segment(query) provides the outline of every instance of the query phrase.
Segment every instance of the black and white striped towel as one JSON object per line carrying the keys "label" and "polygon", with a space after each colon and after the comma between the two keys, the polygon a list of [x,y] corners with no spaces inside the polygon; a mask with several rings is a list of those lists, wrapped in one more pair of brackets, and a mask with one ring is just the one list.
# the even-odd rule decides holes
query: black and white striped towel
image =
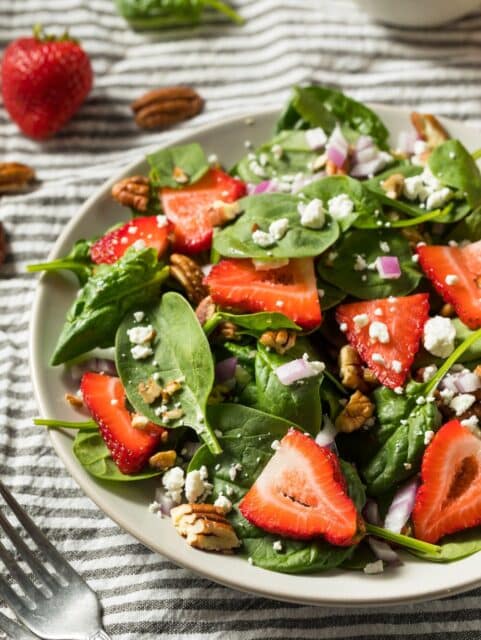
{"label": "black and white striped towel", "polygon": [[293,83],[316,81],[338,86],[361,100],[409,106],[481,124],[481,13],[472,15],[450,26],[429,31],[393,29],[371,23],[349,0],[237,0],[247,25],[240,28],[212,16],[202,27],[152,35],[133,33],[115,12],[112,0],[0,0],[0,47],[29,31],[35,22],[54,28],[69,27],[73,36],[80,38],[93,61],[96,87],[78,115],[56,138],[40,146],[22,136],[0,108],[0,160],[22,161],[35,167],[42,186],[31,194],[0,198],[0,217],[10,238],[7,261],[0,271],[0,473],[47,534],[101,596],[105,612],[105,625],[115,640],[228,638],[233,640],[305,638],[320,639],[420,639],[479,640],[481,636],[481,590],[433,603],[380,610],[339,610],[289,605],[234,592],[198,577],[152,553],[112,523],[82,494],[56,457],[44,431],[31,426],[36,411],[28,367],[28,323],[36,279],[24,273],[25,264],[43,260],[66,222],[107,177],[143,153],[141,148],[169,140],[169,134],[141,133],[134,126],[128,104],[148,89],[182,82],[197,88],[207,102],[206,112],[194,121],[198,124],[265,105],[281,105]]}

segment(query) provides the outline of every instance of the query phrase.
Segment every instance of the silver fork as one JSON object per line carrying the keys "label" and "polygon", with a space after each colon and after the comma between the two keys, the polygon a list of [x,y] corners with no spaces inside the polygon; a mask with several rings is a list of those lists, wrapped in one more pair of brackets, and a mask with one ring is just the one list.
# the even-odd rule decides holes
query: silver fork
{"label": "silver fork", "polygon": [[[100,604],[96,595],[65,559],[60,554],[33,522],[4,485],[0,481],[0,493],[53,570],[49,570],[37,551],[32,551],[0,509],[0,527],[12,543],[21,559],[29,566],[31,573],[26,573],[5,546],[0,541],[0,557],[22,593],[15,591],[4,576],[0,575],[0,596],[8,605],[23,624],[35,634],[45,640],[112,640],[102,628]],[[21,637],[18,632],[14,636],[12,626],[10,631],[1,624],[8,625],[9,619],[3,616],[0,622],[0,627],[16,640]]]}

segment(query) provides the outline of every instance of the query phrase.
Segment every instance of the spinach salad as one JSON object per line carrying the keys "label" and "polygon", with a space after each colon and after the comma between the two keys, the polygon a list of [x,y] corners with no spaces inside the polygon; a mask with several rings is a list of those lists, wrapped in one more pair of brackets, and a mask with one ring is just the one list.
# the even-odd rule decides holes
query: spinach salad
{"label": "spinach salad", "polygon": [[432,115],[415,113],[397,141],[391,140],[383,122],[372,110],[335,90],[318,86],[295,87],[270,140],[246,153],[230,171],[194,143],[161,150],[148,156],[149,176],[131,176],[114,185],[112,197],[132,211],[131,220],[107,230],[102,237],[79,240],[66,257],[28,268],[32,271],[72,271],[79,285],[50,361],[80,383],[79,392],[66,398],[85,418],[71,423],[47,419],[35,421],[48,428],[76,429],[73,451],[80,464],[99,481],[132,482],[159,477],[152,512],[169,516],[185,542],[203,551],[239,553],[256,567],[288,573],[318,572],[336,567],[374,573],[403,564],[401,549],[429,562],[450,562],[481,550],[481,181],[481,175],[473,155]]}

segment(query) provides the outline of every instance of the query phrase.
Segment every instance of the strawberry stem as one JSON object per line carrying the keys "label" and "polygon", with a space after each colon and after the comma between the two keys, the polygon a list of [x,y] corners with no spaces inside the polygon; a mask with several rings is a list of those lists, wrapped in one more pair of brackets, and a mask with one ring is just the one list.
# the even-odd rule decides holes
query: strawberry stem
{"label": "strawberry stem", "polygon": [[480,328],[465,339],[453,352],[446,360],[427,384],[425,388],[425,395],[427,396],[433,393],[442,379],[448,372],[449,370],[456,362],[466,350],[470,348],[474,343],[481,339],[481,328]]}
{"label": "strawberry stem", "polygon": [[440,546],[429,543],[404,535],[395,533],[381,527],[366,522],[366,532],[377,537],[396,544],[399,546],[428,554],[436,554],[440,553],[442,549]]}
{"label": "strawberry stem", "polygon": [[222,316],[218,313],[216,313],[204,323],[202,327],[206,335],[209,336],[216,328],[220,323],[222,320]]}
{"label": "strawberry stem", "polygon": [[81,431],[91,431],[98,430],[98,426],[93,420],[81,421],[77,422],[65,421],[50,419],[43,419],[37,418],[33,420],[33,421],[36,426],[44,426],[49,428],[60,429],[77,429]]}
{"label": "strawberry stem", "polygon": [[423,223],[436,218],[444,213],[444,210],[437,209],[415,217],[398,221],[394,221],[390,223],[391,228],[401,228],[413,226]]}
{"label": "strawberry stem", "polygon": [[32,30],[34,38],[39,41],[44,43],[51,42],[63,42],[67,41],[72,42],[79,44],[78,40],[70,37],[68,30],[65,30],[63,34],[60,36],[51,35],[44,32],[43,25],[39,23],[34,25]]}
{"label": "strawberry stem", "polygon": [[204,0],[204,5],[208,6],[221,13],[237,24],[240,25],[244,24],[245,21],[243,17],[241,16],[233,9],[225,3],[220,0]]}

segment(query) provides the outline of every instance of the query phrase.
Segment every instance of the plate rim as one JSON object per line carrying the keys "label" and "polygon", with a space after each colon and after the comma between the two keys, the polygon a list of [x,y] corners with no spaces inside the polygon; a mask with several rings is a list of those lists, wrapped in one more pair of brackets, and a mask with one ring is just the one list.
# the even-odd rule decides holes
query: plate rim
{"label": "plate rim", "polygon": [[[271,589],[266,589],[253,584],[247,585],[240,579],[219,576],[215,571],[204,568],[200,569],[195,562],[185,559],[179,560],[175,553],[168,548],[156,548],[140,533],[131,526],[129,519],[110,507],[98,493],[94,493],[88,488],[83,476],[82,470],[64,450],[60,443],[61,434],[49,429],[49,438],[57,455],[60,459],[68,472],[83,492],[101,511],[121,528],[153,552],[166,558],[175,564],[217,583],[232,589],[274,600],[302,604],[348,608],[388,607],[401,604],[424,602],[457,594],[481,585],[481,571],[478,577],[448,588],[431,588],[415,595],[405,596],[389,596],[381,600],[370,597],[361,597],[354,602],[341,600],[337,597],[330,598],[326,593],[309,596],[290,596],[276,590],[274,579]],[[149,145],[139,148],[139,157],[121,169],[92,193],[62,229],[47,257],[48,261],[55,258],[59,249],[78,222],[96,202],[107,194],[115,182],[130,174],[145,158],[150,149],[166,148],[187,141],[191,141],[195,136],[220,129],[230,124],[239,125],[248,118],[269,117],[273,118],[281,112],[277,106],[266,106],[250,111],[243,111],[178,133],[163,143]],[[46,413],[39,382],[40,368],[35,345],[41,336],[39,317],[45,274],[41,274],[35,288],[35,295],[29,322],[29,367],[36,404],[43,417]],[[391,113],[395,116],[407,115],[413,110],[406,106],[397,106],[378,103],[367,103],[371,108]],[[451,118],[440,117],[439,120],[449,126],[460,126],[477,131],[476,127]],[[274,577],[279,574],[269,572]],[[284,578],[289,574],[281,574]]]}

